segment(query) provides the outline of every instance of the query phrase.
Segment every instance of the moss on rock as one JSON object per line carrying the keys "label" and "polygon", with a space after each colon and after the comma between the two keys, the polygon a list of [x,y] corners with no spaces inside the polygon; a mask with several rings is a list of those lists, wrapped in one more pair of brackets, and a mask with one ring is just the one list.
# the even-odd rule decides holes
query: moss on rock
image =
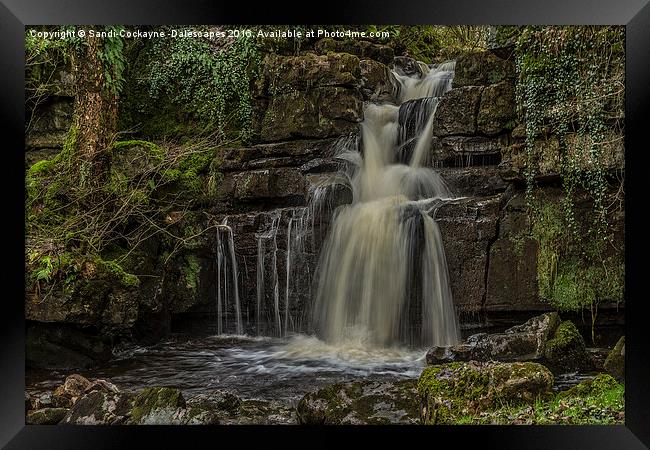
{"label": "moss on rock", "polygon": [[583,369],[587,366],[588,358],[583,338],[574,324],[570,321],[564,321],[558,327],[552,339],[548,341],[545,348],[544,357],[550,368],[555,372],[559,373]]}
{"label": "moss on rock", "polygon": [[140,424],[148,423],[151,418],[160,410],[176,411],[177,409],[185,407],[185,401],[180,390],[166,387],[150,387],[144,389],[135,397],[131,414],[131,423]]}
{"label": "moss on rock", "polygon": [[625,377],[625,336],[622,336],[608,355],[604,363],[604,367],[607,372],[619,381],[623,381]]}
{"label": "moss on rock", "polygon": [[421,403],[421,418],[424,424],[455,424],[461,417],[475,414],[479,411],[495,408],[503,404],[526,404],[549,395],[553,382],[553,375],[543,366],[533,362],[513,363],[491,363],[479,364],[472,362],[466,363],[459,362],[436,366],[428,367],[422,373],[418,382],[418,392]]}

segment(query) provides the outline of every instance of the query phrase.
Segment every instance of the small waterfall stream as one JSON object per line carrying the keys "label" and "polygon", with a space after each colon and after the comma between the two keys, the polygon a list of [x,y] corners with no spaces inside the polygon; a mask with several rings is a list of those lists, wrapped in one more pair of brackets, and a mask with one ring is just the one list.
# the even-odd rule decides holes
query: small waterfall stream
{"label": "small waterfall stream", "polygon": [[241,316],[241,311],[238,282],[238,273],[236,257],[234,247],[234,242],[233,231],[227,224],[227,217],[221,225],[217,225],[216,240],[216,286],[217,308],[217,331],[219,335],[231,329],[229,325],[228,307],[232,304],[235,315],[234,322],[236,334],[240,335],[243,334],[243,328]]}

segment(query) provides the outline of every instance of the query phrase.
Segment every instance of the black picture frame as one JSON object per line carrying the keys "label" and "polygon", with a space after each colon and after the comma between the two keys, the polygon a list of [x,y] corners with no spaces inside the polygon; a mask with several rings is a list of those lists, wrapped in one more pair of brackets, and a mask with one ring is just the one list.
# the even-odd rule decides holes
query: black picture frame
{"label": "black picture frame", "polygon": [[[7,182],[2,211],[5,233],[3,284],[4,301],[0,305],[1,360],[0,403],[0,444],[9,449],[47,449],[106,448],[116,449],[146,446],[156,448],[196,448],[235,445],[249,446],[251,436],[262,437],[267,445],[273,442],[261,434],[289,434],[273,438],[278,443],[308,447],[316,443],[334,445],[352,444],[351,434],[360,433],[365,447],[368,439],[386,442],[387,433],[397,434],[397,445],[442,445],[444,439],[460,449],[468,439],[481,448],[518,449],[640,449],[650,447],[650,348],[646,330],[648,302],[643,283],[645,277],[645,182],[643,172],[647,168],[648,148],[645,129],[650,122],[650,5],[647,0],[550,0],[502,1],[461,0],[392,2],[381,0],[350,3],[339,0],[281,8],[275,3],[253,5],[243,2],[131,0],[104,1],[100,0],[2,0],[0,7],[1,71],[0,108],[2,112],[4,174],[0,177]],[[527,24],[626,25],[626,31],[626,206],[625,225],[626,247],[626,422],[624,426],[452,426],[392,428],[382,427],[316,429],[303,427],[173,427],[26,426],[24,422],[24,238],[24,134],[24,26],[40,24],[233,24],[345,24],[485,24],[504,25]],[[225,433],[234,435],[235,443],[226,444]],[[297,433],[315,435],[292,438]]]}

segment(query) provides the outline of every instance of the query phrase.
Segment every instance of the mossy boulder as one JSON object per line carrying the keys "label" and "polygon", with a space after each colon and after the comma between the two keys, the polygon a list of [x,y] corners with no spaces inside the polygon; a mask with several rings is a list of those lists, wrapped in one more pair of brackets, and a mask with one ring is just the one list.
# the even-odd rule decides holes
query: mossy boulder
{"label": "mossy boulder", "polygon": [[473,135],[476,131],[476,117],[482,92],[484,88],[479,86],[467,86],[465,87],[455,88],[447,92],[441,99],[435,113],[434,120],[434,131],[436,135],[440,137],[452,135]]}
{"label": "mossy boulder", "polygon": [[240,397],[232,393],[221,390],[217,390],[212,392],[194,396],[187,401],[187,407],[193,407],[218,410],[227,414],[235,414],[242,402]]}
{"label": "mossy boulder", "polygon": [[582,370],[588,367],[589,360],[584,340],[577,328],[571,321],[564,321],[558,327],[553,337],[547,342],[544,354],[544,359],[548,366],[555,373],[562,373]]}
{"label": "mossy boulder", "polygon": [[515,68],[514,61],[503,59],[491,52],[478,52],[461,55],[456,61],[455,72],[453,83],[453,87],[474,86],[485,86],[506,81],[514,82],[515,75]]}
{"label": "mossy boulder", "polygon": [[598,395],[603,392],[609,390],[619,387],[620,385],[613,377],[608,374],[600,374],[593,378],[583,381],[567,390],[559,393],[559,397],[582,397]]}
{"label": "mossy boulder", "polygon": [[508,81],[503,82],[485,87],[482,93],[477,118],[477,129],[479,133],[487,135],[496,135],[505,131],[511,130],[515,125],[516,115],[515,92],[515,88],[513,83]]}
{"label": "mossy boulder", "polygon": [[625,336],[622,336],[618,341],[613,349],[609,353],[604,363],[604,368],[608,373],[619,381],[624,381],[625,377]]}
{"label": "mossy boulder", "polygon": [[456,362],[448,364],[428,367],[422,372],[417,385],[421,406],[421,419],[424,424],[456,424],[461,417],[469,415],[504,404],[516,405],[533,403],[538,399],[550,396],[554,379],[549,370],[540,364],[531,362],[509,363],[496,363]]}
{"label": "mossy boulder", "polygon": [[57,424],[61,422],[68,412],[68,409],[64,408],[42,408],[44,409],[34,410],[29,412],[26,417],[26,424],[31,425],[53,425]]}
{"label": "mossy boulder", "polygon": [[125,424],[128,420],[133,402],[133,395],[129,393],[121,393],[109,392],[102,390],[95,390],[83,396],[77,400],[61,422],[65,424],[86,425],[96,425]]}
{"label": "mossy boulder", "polygon": [[299,424],[327,424],[413,424],[419,422],[419,413],[416,384],[416,380],[404,380],[391,382],[383,381],[368,381],[364,380],[331,385],[306,395],[298,403],[296,412]]}
{"label": "mossy boulder", "polygon": [[362,84],[361,90],[364,95],[364,98],[373,101],[390,101],[394,102],[394,81],[393,76],[388,66],[372,59],[365,59],[360,61]]}
{"label": "mossy boulder", "polygon": [[181,409],[185,409],[186,403],[180,390],[166,387],[150,387],[142,390],[135,396],[130,416],[130,422],[134,424],[171,424],[179,421],[177,419]]}

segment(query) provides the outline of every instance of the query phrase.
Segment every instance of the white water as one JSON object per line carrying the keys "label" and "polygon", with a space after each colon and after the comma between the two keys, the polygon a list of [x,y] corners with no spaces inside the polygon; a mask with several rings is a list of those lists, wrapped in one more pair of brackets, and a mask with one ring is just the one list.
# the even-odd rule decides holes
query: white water
{"label": "white water", "polygon": [[[257,235],[257,335],[284,337],[311,329],[323,340],[293,338],[289,354],[322,352],[325,344],[330,351],[376,354],[380,349],[394,349],[427,345],[450,345],[459,341],[459,331],[449,284],[443,245],[438,226],[426,210],[452,196],[442,178],[428,167],[434,116],[440,95],[450,89],[453,76],[453,63],[447,63],[430,69],[421,64],[422,78],[404,76],[393,72],[398,85],[396,95],[399,105],[366,103],[359,134],[342,137],[332,148],[330,156],[340,163],[340,173],[312,176],[308,205],[287,211],[277,210],[266,216],[267,221]],[[352,191],[352,203],[333,210],[331,196],[337,186],[345,186]],[[331,216],[329,231],[321,249],[323,220]],[[286,248],[278,252],[278,233],[286,231]],[[320,261],[313,274],[310,257],[320,250]],[[311,288],[312,275],[317,277],[314,293]],[[278,269],[285,269],[281,278]]]}
{"label": "white water", "polygon": [[227,224],[227,217],[222,224],[217,227],[216,242],[217,242],[216,263],[217,268],[216,275],[217,319],[217,330],[218,334],[222,334],[227,331],[228,325],[228,310],[230,303],[233,307],[235,316],[234,320],[235,330],[237,334],[243,334],[238,284],[238,272],[234,246],[234,242],[232,229]]}
{"label": "white water", "polygon": [[[315,329],[319,336],[329,343],[345,346],[351,341],[377,347],[386,347],[405,344],[414,345],[452,345],[459,341],[459,330],[449,283],[443,245],[437,224],[423,209],[422,199],[442,199],[452,197],[444,182],[434,170],[423,167],[431,145],[433,118],[437,104],[435,99],[426,116],[418,113],[413,129],[418,135],[413,137],[415,145],[407,164],[399,163],[399,143],[400,137],[399,106],[387,104],[366,104],[361,129],[363,150],[360,158],[347,157],[348,161],[358,166],[350,178],[353,195],[353,204],[339,208],[323,248],[317,272],[319,278],[313,314]],[[423,97],[439,96],[451,88],[453,62],[431,69],[422,79],[394,74],[400,85],[398,97],[402,102]]]}

